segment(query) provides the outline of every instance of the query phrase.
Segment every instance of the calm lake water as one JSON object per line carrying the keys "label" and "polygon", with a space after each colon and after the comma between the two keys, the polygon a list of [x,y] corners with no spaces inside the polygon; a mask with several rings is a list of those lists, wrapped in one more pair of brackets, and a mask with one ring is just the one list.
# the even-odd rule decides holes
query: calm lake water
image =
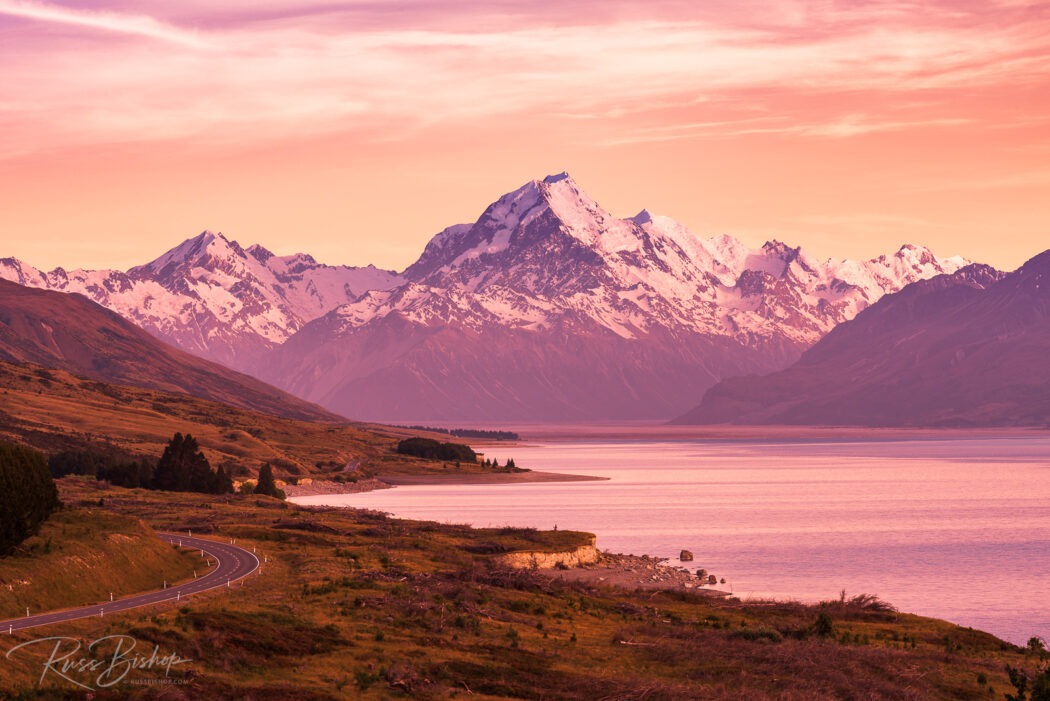
{"label": "calm lake water", "polygon": [[1050,437],[859,442],[751,443],[689,440],[561,440],[540,444],[486,447],[487,455],[535,469],[608,477],[610,481],[483,486],[413,486],[361,494],[303,498],[295,501],[380,509],[402,517],[487,526],[512,525],[585,530],[598,534],[599,549],[673,558],[684,548],[696,554],[691,567],[702,567],[724,578],[736,596],[819,600],[837,597],[839,591],[876,594],[902,609],[986,630],[1021,645],[1033,634],[1050,640]]}

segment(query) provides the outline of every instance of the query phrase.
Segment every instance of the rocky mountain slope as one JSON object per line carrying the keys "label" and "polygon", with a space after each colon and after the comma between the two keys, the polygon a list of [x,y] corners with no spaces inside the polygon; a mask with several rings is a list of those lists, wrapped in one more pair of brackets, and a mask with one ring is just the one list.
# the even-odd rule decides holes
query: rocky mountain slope
{"label": "rocky mountain slope", "polygon": [[341,418],[255,379],[164,344],[120,316],[77,294],[67,294],[30,288],[0,279],[0,360],[55,368],[94,380],[191,395],[278,416],[332,422]]}
{"label": "rocky mountain slope", "polygon": [[730,378],[710,389],[699,406],[677,420],[682,423],[811,424],[903,426],[978,425],[991,426],[1050,426],[1050,277],[1050,254],[1047,250],[1009,275],[978,265],[912,285],[879,301],[849,322],[840,325],[806,353],[794,366],[772,375]]}
{"label": "rocky mountain slope", "polygon": [[125,317],[157,337],[189,352],[244,370],[308,322],[370,289],[385,289],[403,282],[395,273],[370,267],[359,268],[321,265],[308,255],[276,256],[258,244],[245,248],[219,234],[206,231],[174,248],[152,262],[127,271],[105,270],[93,271],[56,269],[45,273],[14,258],[0,259],[0,277],[23,285],[64,292],[78,292]]}
{"label": "rocky mountain slope", "polygon": [[819,260],[798,248],[774,241],[754,250],[728,235],[701,239],[673,219],[642,213],[623,220],[602,209],[565,173],[528,183],[490,205],[475,223],[452,226],[433,238],[415,263],[400,274],[375,269],[320,265],[307,255],[276,256],[258,246],[244,247],[209,231],[178,246],[156,260],[128,271],[40,271],[14,259],[0,259],[0,277],[34,287],[81,293],[174,345],[266,380],[345,415],[371,420],[522,421],[666,418],[686,411],[707,388],[727,376],[782,369],[828,332],[884,295],[915,281],[959,269],[968,262],[960,258],[939,258],[927,249],[910,245],[870,261]]}
{"label": "rocky mountain slope", "polygon": [[671,219],[643,213],[620,220],[601,208],[565,173],[528,183],[489,206],[475,224],[450,227],[433,238],[417,262],[404,271],[405,284],[388,290],[372,291],[310,323],[276,350],[259,375],[345,415],[372,419],[551,420],[662,418],[679,413],[720,378],[744,372],[768,371],[785,366],[829,330],[882,296],[915,280],[958,269],[967,262],[959,258],[939,259],[926,249],[911,246],[870,261],[821,261],[777,241],[752,250],[727,235],[702,240]]}

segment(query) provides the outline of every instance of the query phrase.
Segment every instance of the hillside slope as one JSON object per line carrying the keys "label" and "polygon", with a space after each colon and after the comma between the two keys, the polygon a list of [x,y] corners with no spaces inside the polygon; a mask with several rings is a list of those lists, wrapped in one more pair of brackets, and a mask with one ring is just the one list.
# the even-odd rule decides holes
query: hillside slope
{"label": "hillside slope", "polygon": [[668,418],[686,410],[704,390],[726,376],[783,368],[826,332],[882,295],[914,280],[957,269],[963,260],[938,258],[926,249],[905,245],[896,254],[867,261],[817,261],[800,250],[775,241],[753,250],[728,236],[701,239],[673,220],[644,213],[622,220],[601,208],[565,173],[530,182],[492,203],[474,224],[451,227],[433,238],[417,262],[403,272],[408,283],[385,291],[371,291],[304,326],[253,372],[289,391],[347,415],[374,420],[536,421]]}
{"label": "hillside slope", "polygon": [[442,465],[393,454],[398,439],[417,433],[380,426],[305,421],[278,417],[195,397],[83,379],[58,370],[0,361],[0,436],[46,451],[109,447],[130,455],[158,458],[175,431],[193,434],[214,467],[221,464],[235,477],[253,477],[261,463],[271,462],[280,476],[344,476],[348,479],[383,473],[424,472],[429,468],[441,470]]}
{"label": "hillside slope", "polygon": [[1050,271],[1049,250],[1032,259],[1008,276],[983,266],[970,266],[954,274],[916,283],[868,308],[852,321],[839,326],[788,369],[771,375],[731,378],[710,389],[699,406],[678,419],[678,423],[803,424],[893,426],[1050,426]]}
{"label": "hillside slope", "polygon": [[0,277],[26,286],[82,294],[101,305],[116,312],[158,338],[191,353],[242,370],[308,322],[372,289],[387,289],[404,281],[396,274],[373,267],[325,266],[306,254],[278,256],[259,245],[244,247],[220,234],[206,231],[181,243],[149,263],[127,270],[65,270],[61,268],[45,272],[15,258],[0,258]]}
{"label": "hillside slope", "polygon": [[339,417],[253,378],[164,344],[122,317],[81,296],[31,288],[0,279],[0,360],[33,363],[101,381],[187,394],[285,417],[325,421],[341,421]]}

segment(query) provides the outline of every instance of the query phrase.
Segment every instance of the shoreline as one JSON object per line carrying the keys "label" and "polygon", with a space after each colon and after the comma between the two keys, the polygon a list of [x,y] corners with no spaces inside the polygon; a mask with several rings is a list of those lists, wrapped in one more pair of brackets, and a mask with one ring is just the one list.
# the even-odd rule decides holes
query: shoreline
{"label": "shoreline", "polygon": [[289,500],[305,497],[364,493],[380,489],[391,489],[401,486],[446,486],[469,485],[506,485],[595,481],[607,481],[611,478],[594,476],[527,470],[522,472],[500,473],[467,473],[403,475],[393,475],[370,478],[353,482],[337,482],[329,480],[316,480],[307,485],[286,485],[282,488]]}
{"label": "shoreline", "polygon": [[833,442],[881,442],[947,440],[975,440],[1001,438],[1045,438],[1050,436],[1050,429],[1035,427],[993,427],[989,428],[929,427],[794,426],[788,425],[753,426],[738,425],[684,425],[642,422],[626,422],[622,423],[566,425],[548,424],[514,425],[521,437],[519,443],[534,443],[589,440],[610,441],[660,441],[695,440],[722,443],[748,442],[756,443]]}
{"label": "shoreline", "polygon": [[601,552],[597,563],[562,569],[558,568],[540,570],[541,577],[583,583],[596,586],[607,586],[630,590],[668,590],[689,591],[708,596],[727,599],[735,595],[730,591],[724,591],[709,583],[696,572],[685,567],[665,564],[669,559],[654,556]]}

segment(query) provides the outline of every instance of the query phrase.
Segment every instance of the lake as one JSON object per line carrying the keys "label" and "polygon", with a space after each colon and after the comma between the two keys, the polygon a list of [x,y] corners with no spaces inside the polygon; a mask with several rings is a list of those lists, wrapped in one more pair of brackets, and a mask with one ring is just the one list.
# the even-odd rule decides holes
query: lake
{"label": "lake", "polygon": [[500,485],[414,486],[357,494],[299,498],[295,501],[379,509],[401,517],[477,525],[575,529],[597,533],[599,549],[673,558],[684,548],[695,553],[691,568],[704,568],[723,578],[736,596],[815,601],[837,597],[839,592],[876,594],[901,609],[985,630],[1022,645],[1034,634],[1050,640],[1050,435],[1039,434],[1029,437],[892,440],[721,441],[677,438],[658,440],[571,437],[524,444],[485,446],[486,455],[533,469],[608,477],[608,481]]}

